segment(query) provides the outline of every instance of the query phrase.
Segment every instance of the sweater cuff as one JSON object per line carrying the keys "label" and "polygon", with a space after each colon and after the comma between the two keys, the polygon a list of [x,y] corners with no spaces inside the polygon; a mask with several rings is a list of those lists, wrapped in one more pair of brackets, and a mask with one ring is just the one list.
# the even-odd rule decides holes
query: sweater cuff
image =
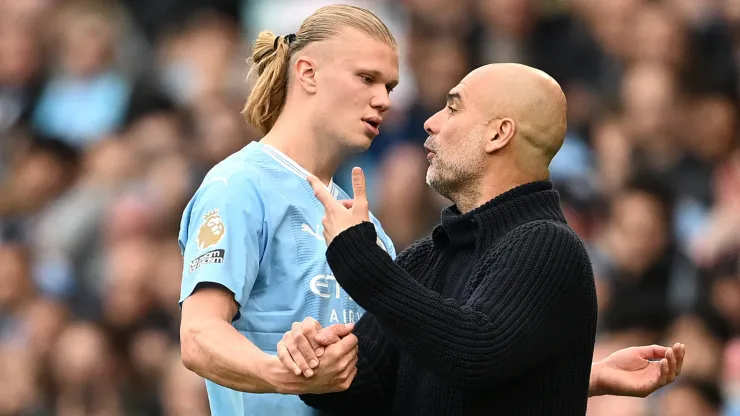
{"label": "sweater cuff", "polygon": [[363,246],[368,242],[375,242],[378,237],[374,224],[368,221],[364,221],[346,229],[338,234],[332,241],[327,248],[327,256],[342,257],[351,256],[353,251],[358,249]]}
{"label": "sweater cuff", "polygon": [[377,243],[377,233],[373,222],[364,221],[347,229],[338,234],[327,248],[326,257],[334,275],[337,280],[353,299],[357,300],[358,291],[362,290],[364,273],[358,273],[359,270],[367,272],[384,261],[383,257],[389,255]]}

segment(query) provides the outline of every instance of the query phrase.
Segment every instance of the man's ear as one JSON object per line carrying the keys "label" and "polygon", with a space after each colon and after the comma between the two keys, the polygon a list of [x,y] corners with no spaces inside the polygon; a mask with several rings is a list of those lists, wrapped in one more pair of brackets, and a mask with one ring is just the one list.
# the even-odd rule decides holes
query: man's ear
{"label": "man's ear", "polygon": [[312,94],[316,93],[316,67],[315,62],[312,58],[305,56],[301,56],[296,59],[294,68],[296,72],[296,80],[307,93]]}
{"label": "man's ear", "polygon": [[486,138],[485,151],[490,154],[499,150],[506,146],[516,134],[517,127],[514,119],[508,118],[503,118],[492,121],[486,129]]}

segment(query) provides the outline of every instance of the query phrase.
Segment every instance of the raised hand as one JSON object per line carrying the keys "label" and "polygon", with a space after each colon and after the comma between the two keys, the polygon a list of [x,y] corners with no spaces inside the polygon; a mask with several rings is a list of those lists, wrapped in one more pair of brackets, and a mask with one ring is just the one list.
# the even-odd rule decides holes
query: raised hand
{"label": "raised hand", "polygon": [[325,215],[322,220],[323,226],[323,232],[327,245],[340,233],[345,230],[364,221],[369,221],[369,205],[367,200],[365,180],[364,174],[361,168],[355,167],[352,172],[352,181],[354,197],[351,203],[343,201],[339,202],[333,197],[320,180],[313,176],[308,176],[308,180],[312,187],[317,198],[325,208]]}

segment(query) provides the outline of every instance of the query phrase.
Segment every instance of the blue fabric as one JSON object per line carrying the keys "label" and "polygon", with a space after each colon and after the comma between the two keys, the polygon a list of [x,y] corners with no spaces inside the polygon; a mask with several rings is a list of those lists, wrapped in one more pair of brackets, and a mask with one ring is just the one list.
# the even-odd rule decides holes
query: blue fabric
{"label": "blue fabric", "polygon": [[[233,291],[240,310],[232,325],[265,353],[276,355],[276,345],[292,324],[311,316],[325,326],[337,323],[357,322],[364,312],[337,283],[326,261],[326,247],[321,227],[324,210],[306,179],[306,171],[275,149],[258,142],[253,142],[214,167],[207,175],[184,211],[179,239],[184,258],[184,266],[180,302],[184,301],[200,282],[215,282]],[[206,381],[213,416],[238,415],[308,415],[317,413],[295,396],[271,394],[253,394],[238,392]],[[378,243],[395,258],[394,246],[375,217],[371,216],[379,235]],[[336,199],[349,199],[344,191],[332,183],[329,188]]]}

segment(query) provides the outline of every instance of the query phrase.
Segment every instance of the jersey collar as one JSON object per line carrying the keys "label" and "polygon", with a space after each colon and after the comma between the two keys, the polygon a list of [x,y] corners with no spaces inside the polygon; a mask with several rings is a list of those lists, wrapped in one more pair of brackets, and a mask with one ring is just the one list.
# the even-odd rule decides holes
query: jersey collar
{"label": "jersey collar", "polygon": [[[276,148],[267,144],[261,143],[261,149],[287,170],[300,177],[305,180],[310,173],[296,162],[280,151]],[[337,199],[339,194],[337,187],[332,178],[329,185],[327,188],[335,199]]]}

